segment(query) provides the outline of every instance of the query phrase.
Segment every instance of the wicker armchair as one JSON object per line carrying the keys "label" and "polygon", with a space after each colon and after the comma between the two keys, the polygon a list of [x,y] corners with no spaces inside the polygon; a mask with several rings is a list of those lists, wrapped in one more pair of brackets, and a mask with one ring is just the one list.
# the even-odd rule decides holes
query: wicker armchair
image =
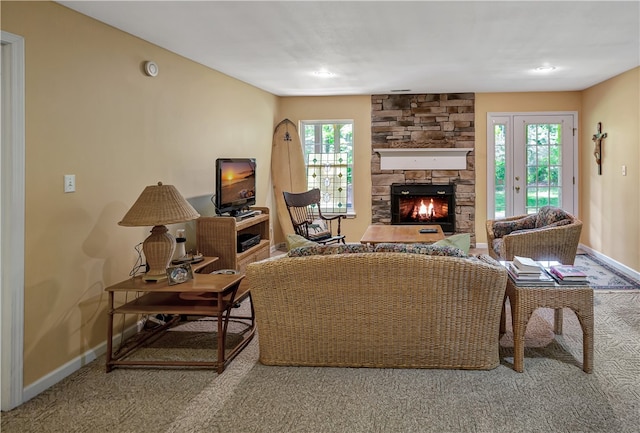
{"label": "wicker armchair", "polygon": [[[320,190],[316,188],[305,192],[299,193],[283,192],[284,200],[288,210],[295,233],[309,240],[323,244],[329,244],[339,242],[345,243],[345,236],[341,234],[341,221],[344,215],[340,215],[329,217],[323,215],[320,209]],[[336,234],[333,234],[332,225],[335,220],[337,227]]]}
{"label": "wicker armchair", "polygon": [[556,260],[563,264],[574,264],[582,227],[582,221],[556,207],[546,206],[539,209],[538,214],[522,215],[496,220],[487,220],[486,226],[489,256],[497,260],[513,260],[514,255],[533,258],[535,260]]}

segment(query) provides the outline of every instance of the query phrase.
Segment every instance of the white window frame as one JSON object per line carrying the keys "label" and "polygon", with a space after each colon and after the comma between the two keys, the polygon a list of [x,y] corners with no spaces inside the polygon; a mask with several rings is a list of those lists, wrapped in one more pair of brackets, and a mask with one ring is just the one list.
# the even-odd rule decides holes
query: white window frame
{"label": "white window frame", "polygon": [[[321,131],[323,125],[340,125],[351,124],[351,142],[349,143],[350,151],[340,152],[340,142],[334,143],[335,154],[342,153],[347,153],[346,164],[346,170],[352,174],[347,177],[346,188],[346,204],[343,211],[327,210],[321,207],[322,213],[328,216],[337,215],[355,216],[355,210],[353,188],[353,182],[354,138],[354,133],[355,127],[353,119],[325,119],[321,120],[301,120],[299,123],[299,129],[300,137],[305,163],[305,171],[309,173],[307,145],[305,139],[305,126],[314,125],[316,129],[315,140],[315,153],[324,154]],[[308,189],[315,187],[308,182]]]}

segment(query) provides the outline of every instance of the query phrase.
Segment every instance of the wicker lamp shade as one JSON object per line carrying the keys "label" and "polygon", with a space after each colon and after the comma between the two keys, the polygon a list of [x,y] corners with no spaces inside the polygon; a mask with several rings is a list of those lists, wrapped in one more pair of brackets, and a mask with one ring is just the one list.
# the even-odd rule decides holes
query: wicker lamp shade
{"label": "wicker lamp shade", "polygon": [[195,219],[200,216],[197,212],[182,196],[173,185],[164,185],[159,181],[157,185],[147,186],[133,205],[124,217],[118,224],[124,226],[150,226],[163,225],[183,222]]}
{"label": "wicker lamp shade", "polygon": [[165,225],[193,220],[200,216],[197,212],[172,185],[164,185],[160,182],[153,186],[147,186],[128,212],[118,224],[124,226],[152,226],[151,235],[143,242],[143,250],[149,269],[144,278],[148,281],[158,281],[166,278],[166,269],[169,265],[175,249],[176,243],[174,237],[169,233]]}

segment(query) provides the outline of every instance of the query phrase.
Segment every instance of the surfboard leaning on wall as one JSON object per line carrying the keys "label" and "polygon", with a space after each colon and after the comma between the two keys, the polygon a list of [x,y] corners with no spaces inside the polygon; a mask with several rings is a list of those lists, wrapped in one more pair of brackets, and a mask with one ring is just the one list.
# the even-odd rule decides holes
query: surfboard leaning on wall
{"label": "surfboard leaning on wall", "polygon": [[290,218],[283,196],[283,192],[303,192],[307,190],[307,182],[303,151],[296,125],[288,119],[284,119],[275,127],[273,138],[271,160],[271,171],[277,214],[280,226],[284,235],[295,233]]}

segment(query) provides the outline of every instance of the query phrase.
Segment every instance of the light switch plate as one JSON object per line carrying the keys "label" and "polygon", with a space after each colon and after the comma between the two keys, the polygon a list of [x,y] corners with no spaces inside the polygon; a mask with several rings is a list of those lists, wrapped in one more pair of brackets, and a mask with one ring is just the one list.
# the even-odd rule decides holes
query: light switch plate
{"label": "light switch plate", "polygon": [[67,193],[75,192],[76,188],[75,183],[75,175],[64,175],[64,192]]}

